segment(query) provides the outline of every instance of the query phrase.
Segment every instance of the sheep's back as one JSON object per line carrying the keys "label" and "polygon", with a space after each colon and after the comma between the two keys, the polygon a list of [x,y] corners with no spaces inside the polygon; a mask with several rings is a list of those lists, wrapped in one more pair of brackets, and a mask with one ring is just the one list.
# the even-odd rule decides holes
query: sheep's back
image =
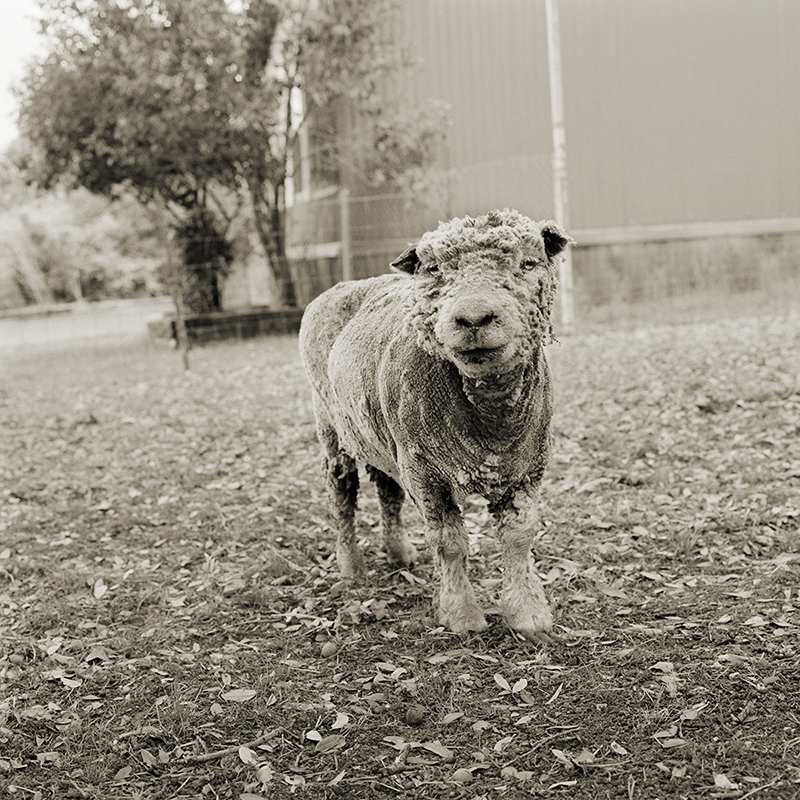
{"label": "sheep's back", "polygon": [[391,474],[395,473],[391,441],[381,409],[378,379],[381,364],[392,341],[404,335],[405,322],[413,292],[412,281],[407,275],[389,274],[380,277],[338,284],[315,299],[306,309],[300,332],[301,355],[315,394],[317,413],[336,429],[342,446],[353,457],[362,459]]}
{"label": "sheep's back", "polygon": [[[303,315],[299,341],[302,360],[314,388],[320,391],[328,382],[328,360],[333,347],[345,328],[357,317],[370,316],[369,307],[377,300],[392,299],[391,288],[399,283],[406,284],[410,281],[404,276],[389,274],[375,278],[339,283],[319,296],[308,305]],[[356,321],[355,326],[364,324]]]}

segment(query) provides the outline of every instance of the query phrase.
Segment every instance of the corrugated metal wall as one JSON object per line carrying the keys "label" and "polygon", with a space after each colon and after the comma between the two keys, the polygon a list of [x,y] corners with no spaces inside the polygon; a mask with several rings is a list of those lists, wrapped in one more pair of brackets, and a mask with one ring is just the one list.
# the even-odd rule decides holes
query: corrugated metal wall
{"label": "corrugated metal wall", "polygon": [[[579,317],[594,309],[649,302],[657,309],[690,293],[757,291],[773,299],[798,297],[800,256],[800,0],[557,0],[560,11],[571,230],[580,241],[574,252],[575,294]],[[363,197],[351,192],[349,230],[352,273],[357,278],[382,273],[405,246],[440,220],[510,205],[536,219],[553,217],[551,125],[544,0],[402,0],[400,35],[421,64],[407,88],[398,77],[397,91],[409,91],[418,103],[429,97],[451,104],[452,124],[441,165],[448,175],[446,196],[433,203],[409,205],[403,196]],[[293,262],[299,299],[305,303],[343,275],[339,259],[307,257]],[[294,246],[329,240],[339,234],[321,231],[319,223],[338,210],[335,198],[291,210],[290,240]]]}
{"label": "corrugated metal wall", "polygon": [[450,104],[452,124],[442,165],[449,173],[449,199],[442,216],[479,214],[499,205],[516,207],[533,215],[552,215],[551,141],[544,3],[536,0],[410,0],[401,4],[405,26],[402,35],[414,54],[420,58],[420,67],[411,78],[416,99],[434,98]]}
{"label": "corrugated metal wall", "polygon": [[[795,0],[559,0],[572,228],[594,228],[721,220],[800,217],[800,3]],[[431,97],[450,102],[453,120],[445,166],[452,170],[448,214],[479,213],[493,206],[512,205],[538,218],[552,214],[550,171],[550,116],[543,0],[404,0],[404,36],[422,63],[413,88],[418,98]]]}

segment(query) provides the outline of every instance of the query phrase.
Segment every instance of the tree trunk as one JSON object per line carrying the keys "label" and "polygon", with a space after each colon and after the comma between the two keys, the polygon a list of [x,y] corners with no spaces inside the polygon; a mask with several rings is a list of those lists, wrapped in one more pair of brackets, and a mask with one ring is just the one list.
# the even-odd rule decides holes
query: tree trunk
{"label": "tree trunk", "polygon": [[251,184],[250,190],[254,220],[258,235],[266,254],[278,291],[278,303],[282,306],[293,307],[297,306],[297,297],[289,263],[285,253],[284,215],[276,204],[266,204]]}

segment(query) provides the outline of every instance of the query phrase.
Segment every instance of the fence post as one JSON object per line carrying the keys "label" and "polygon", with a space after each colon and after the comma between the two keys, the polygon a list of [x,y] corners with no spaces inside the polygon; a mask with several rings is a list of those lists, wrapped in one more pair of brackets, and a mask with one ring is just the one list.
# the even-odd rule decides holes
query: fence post
{"label": "fence post", "polygon": [[[568,228],[569,222],[563,93],[560,42],[560,33],[557,0],[545,0],[548,53],[548,65],[550,88],[553,147],[553,165],[555,220],[561,227]],[[562,254],[559,271],[561,308],[561,327],[568,335],[572,330],[574,323],[574,299],[572,257],[571,249],[567,248]]]}
{"label": "fence post", "polygon": [[349,199],[350,193],[349,189],[342,187],[339,193],[341,240],[341,254],[342,280],[348,281],[353,279],[353,273],[351,249],[350,215],[349,212]]}

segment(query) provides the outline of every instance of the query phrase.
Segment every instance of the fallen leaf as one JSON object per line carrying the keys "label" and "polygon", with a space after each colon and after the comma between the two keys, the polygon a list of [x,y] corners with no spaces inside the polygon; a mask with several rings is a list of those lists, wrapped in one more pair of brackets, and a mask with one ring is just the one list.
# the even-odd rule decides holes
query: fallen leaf
{"label": "fallen leaf", "polygon": [[453,712],[446,715],[442,720],[442,724],[447,725],[459,719],[464,716],[464,712]]}
{"label": "fallen leaf", "polygon": [[494,677],[495,682],[504,690],[509,692],[511,691],[511,687],[504,677],[499,674],[495,674]]}
{"label": "fallen leaf", "polygon": [[555,692],[545,704],[549,704],[555,701],[560,694],[563,687],[563,681],[559,686]]}
{"label": "fallen leaf", "polygon": [[107,650],[102,645],[93,645],[90,650],[83,660],[88,663],[96,661],[108,662],[112,660]]}
{"label": "fallen leaf", "polygon": [[344,746],[346,741],[344,736],[336,734],[332,734],[324,738],[317,742],[315,749],[317,752],[324,753],[331,752]]}
{"label": "fallen leaf", "polygon": [[738,784],[731,782],[725,774],[715,774],[714,779],[714,783],[716,787],[721,789],[728,790],[735,790],[739,788]]}
{"label": "fallen leaf", "polygon": [[270,764],[264,761],[257,769],[256,776],[259,781],[264,787],[273,780],[274,776],[273,770]]}
{"label": "fallen leaf", "polygon": [[451,761],[454,756],[453,751],[441,744],[439,740],[428,742],[422,744],[423,748],[441,757],[445,761]]}
{"label": "fallen leaf", "polygon": [[234,702],[243,703],[253,699],[257,694],[257,690],[247,689],[235,689],[227,692],[222,695],[223,699]]}
{"label": "fallen leaf", "polygon": [[708,703],[706,702],[701,702],[690,708],[684,709],[680,715],[680,721],[695,720],[703,710],[707,707]]}
{"label": "fallen leaf", "polygon": [[240,759],[243,763],[255,766],[259,761],[257,753],[244,745],[239,747],[238,754]]}
{"label": "fallen leaf", "polygon": [[342,781],[346,774],[346,771],[343,770],[328,783],[328,787],[336,786]]}
{"label": "fallen leaf", "polygon": [[332,730],[337,730],[343,728],[349,723],[350,719],[348,715],[338,711],[336,719],[331,726]]}

